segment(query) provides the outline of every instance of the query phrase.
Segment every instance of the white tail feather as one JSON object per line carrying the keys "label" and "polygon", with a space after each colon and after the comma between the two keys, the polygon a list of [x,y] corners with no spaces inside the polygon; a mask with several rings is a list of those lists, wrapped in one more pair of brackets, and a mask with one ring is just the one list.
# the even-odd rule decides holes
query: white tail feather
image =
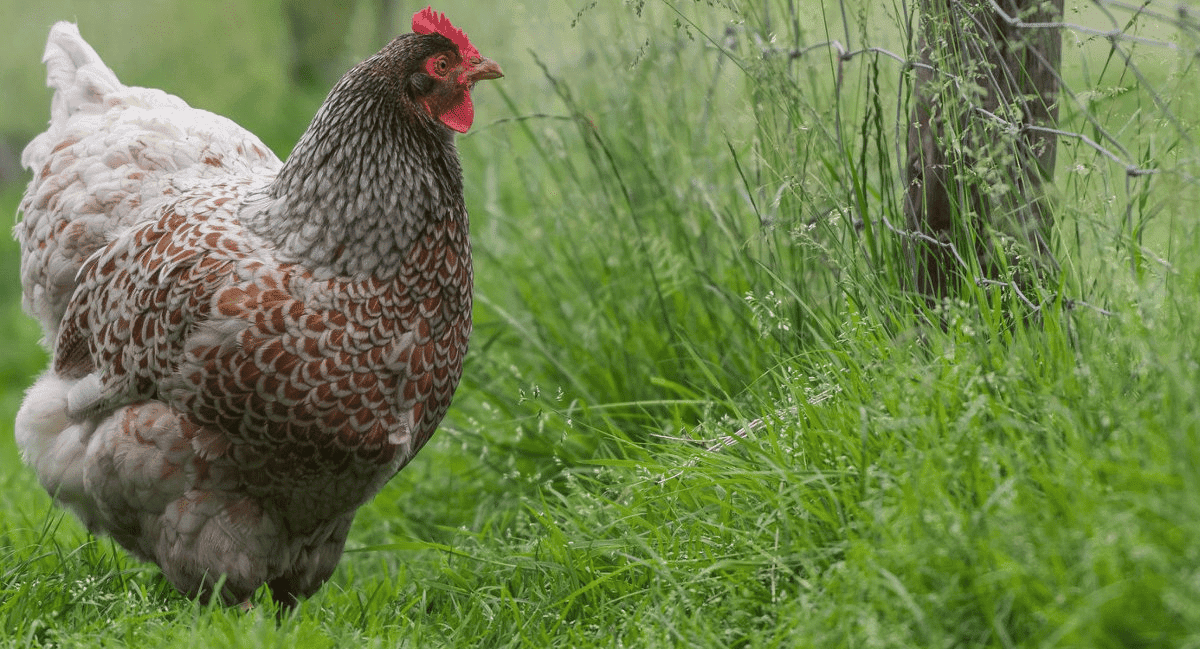
{"label": "white tail feather", "polygon": [[96,52],[82,37],[76,25],[68,22],[58,22],[50,31],[43,59],[47,67],[47,85],[55,90],[51,113],[51,126],[65,122],[69,116],[89,104],[102,105],[106,95],[123,87],[111,69],[107,67]]}
{"label": "white tail feather", "polygon": [[51,117],[48,130],[30,142],[23,152],[21,160],[23,166],[35,171],[41,168],[52,153],[52,147],[58,143],[59,136],[66,128],[71,116],[87,107],[93,107],[95,113],[102,110],[106,96],[123,88],[115,73],[105,65],[96,52],[81,36],[76,25],[68,22],[58,22],[51,28],[43,58],[47,71],[47,85],[55,91],[51,105]]}

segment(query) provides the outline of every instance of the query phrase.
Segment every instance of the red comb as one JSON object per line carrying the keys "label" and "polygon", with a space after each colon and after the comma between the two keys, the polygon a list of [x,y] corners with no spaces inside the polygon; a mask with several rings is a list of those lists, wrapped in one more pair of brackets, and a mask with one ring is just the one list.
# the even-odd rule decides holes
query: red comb
{"label": "red comb", "polygon": [[418,34],[426,34],[437,33],[451,40],[459,49],[461,58],[468,61],[480,56],[463,31],[457,28],[441,13],[433,11],[431,7],[427,7],[413,15],[412,30]]}

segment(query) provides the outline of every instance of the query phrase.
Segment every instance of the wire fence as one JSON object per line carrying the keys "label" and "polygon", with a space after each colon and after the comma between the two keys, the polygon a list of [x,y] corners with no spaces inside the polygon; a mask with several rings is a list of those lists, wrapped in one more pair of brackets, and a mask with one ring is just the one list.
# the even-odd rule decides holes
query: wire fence
{"label": "wire fence", "polygon": [[[951,90],[971,118],[985,125],[989,136],[1013,141],[1033,137],[1056,139],[1060,151],[1052,183],[1060,246],[1071,239],[1128,250],[1135,268],[1148,261],[1171,273],[1170,254],[1146,242],[1147,233],[1170,225],[1151,226],[1157,214],[1196,208],[1200,161],[1195,135],[1200,97],[1200,8],[1188,4],[1148,1],[1136,4],[1117,0],[1093,0],[1068,6],[1061,20],[1031,20],[994,0],[942,0],[947,5],[965,7],[967,15],[984,17],[1007,29],[1008,42],[990,46],[1011,49],[1030,48],[1035,35],[1051,30],[1063,38],[1062,61],[1052,69],[1057,86],[1057,119],[1045,124],[1030,119],[1029,106],[986,106],[978,89],[980,78],[921,56],[922,14],[932,2],[879,4],[843,1],[824,3],[824,21],[806,32],[793,1],[764,10],[765,19],[727,30],[724,41],[713,45],[731,54],[749,52],[786,69],[799,85],[805,75],[832,79],[832,100],[837,107],[831,137],[842,143],[845,131],[861,125],[862,115],[843,115],[841,106],[872,101],[866,96],[890,85],[895,109],[891,139],[893,178],[905,178],[905,132],[912,120],[913,76],[923,71]],[[1062,296],[1057,289],[1037,290],[1035,296],[1024,283],[983,273],[961,242],[913,224],[894,221],[895,210],[860,211],[854,216],[899,238],[945,249],[959,270],[980,286],[1003,288],[1035,312],[1056,301],[1110,315],[1112,307],[1095,305],[1079,296]],[[890,62],[889,83],[862,81]],[[799,100],[813,102],[817,91]],[[877,189],[886,194],[890,188],[883,182]],[[1098,211],[1088,201],[1102,205]]]}

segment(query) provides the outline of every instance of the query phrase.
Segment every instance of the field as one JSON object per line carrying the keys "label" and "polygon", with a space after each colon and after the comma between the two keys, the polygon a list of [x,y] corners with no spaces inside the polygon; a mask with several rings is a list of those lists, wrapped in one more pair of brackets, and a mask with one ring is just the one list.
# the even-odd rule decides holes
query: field
{"label": "field", "polygon": [[[47,362],[36,324],[21,312],[17,245],[0,236],[0,610],[0,647],[1200,647],[1200,260],[1199,29],[1194,8],[1160,2],[1136,20],[1118,3],[1068,3],[1063,53],[1061,129],[1060,147],[1052,194],[1057,275],[1020,295],[1014,283],[980,281],[949,300],[930,304],[907,289],[900,170],[909,85],[906,80],[903,4],[806,0],[496,3],[487,14],[464,0],[439,5],[507,75],[475,89],[476,127],[459,139],[475,254],[475,331],[463,381],[447,420],[424,451],[359,513],[338,572],[318,594],[282,615],[264,590],[248,612],[182,597],[157,573],[55,507],[15,448],[11,425],[24,391]],[[244,125],[285,157],[327,90],[295,87],[286,76],[287,37],[279,3],[0,1],[16,28],[0,48],[0,144],[16,151],[44,126],[49,111],[40,53],[50,23],[70,18],[126,84],[160,88]],[[376,50],[372,3],[361,2],[346,25],[344,68]],[[17,173],[0,185],[0,212],[15,215],[26,177]],[[839,60],[832,39],[856,54]]]}

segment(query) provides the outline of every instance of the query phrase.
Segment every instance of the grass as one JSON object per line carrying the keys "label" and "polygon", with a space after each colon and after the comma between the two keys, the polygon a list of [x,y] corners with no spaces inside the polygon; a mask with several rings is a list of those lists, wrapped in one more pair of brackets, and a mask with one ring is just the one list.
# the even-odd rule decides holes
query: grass
{"label": "grass", "polygon": [[[20,314],[16,245],[0,242],[0,334],[8,339],[0,359],[0,646],[339,647],[343,646],[634,647],[1058,647],[1200,647],[1200,353],[1200,240],[1194,135],[1195,59],[1134,51],[1148,86],[1092,39],[1066,50],[1063,75],[1086,100],[1064,102],[1062,128],[1098,137],[1103,127],[1156,176],[1134,177],[1079,142],[1061,144],[1055,196],[1060,285],[1038,287],[1047,304],[1033,314],[1006,287],[969,285],[956,299],[929,307],[903,290],[903,241],[881,222],[903,223],[894,139],[902,69],[885,57],[851,59],[837,83],[837,61],[823,48],[798,61],[760,55],[765,33],[787,48],[836,38],[904,51],[890,7],[850,4],[846,32],[839,6],[807,3],[804,21],[789,21],[788,2],[722,5],[649,3],[540,9],[518,3],[503,26],[471,25],[467,4],[441,6],[509,76],[477,90],[477,127],[461,141],[476,254],[476,332],[455,407],[432,443],[357,517],[344,558],[329,585],[279,621],[265,591],[249,613],[185,599],[106,539],[91,537],[52,503],[17,457],[10,426],[23,389],[45,364],[35,324]],[[209,12],[163,1],[129,20],[197,26],[185,40],[151,39],[145,52],[116,37],[92,40],[127,82],[163,87],[249,126],[284,154],[319,99],[286,87],[277,50],[284,33],[269,4],[237,15],[258,40]],[[0,126],[35,131],[47,108],[43,92],[0,109]],[[42,74],[20,39],[7,45],[7,79]],[[193,37],[217,60],[196,81],[191,71]],[[116,35],[120,23],[83,3],[68,7]],[[14,184],[0,198],[13,212],[22,188]],[[1167,121],[1153,94],[1174,110]]]}

